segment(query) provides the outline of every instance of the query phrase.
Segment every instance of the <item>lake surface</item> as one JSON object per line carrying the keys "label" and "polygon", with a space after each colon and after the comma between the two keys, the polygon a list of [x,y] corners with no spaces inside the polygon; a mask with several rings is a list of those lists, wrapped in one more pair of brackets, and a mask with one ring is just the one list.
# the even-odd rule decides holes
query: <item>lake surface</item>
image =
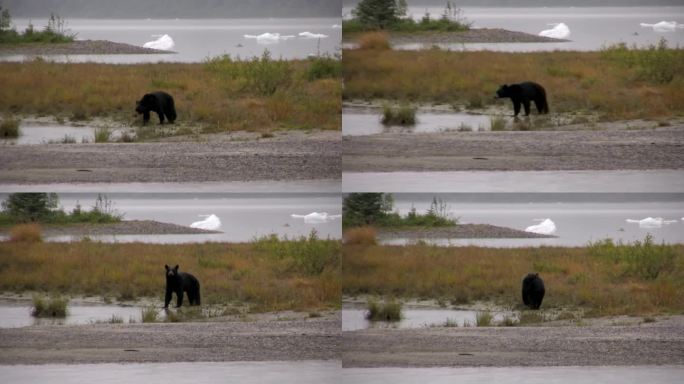
{"label": "lake surface", "polygon": [[88,384],[96,382],[103,384],[131,384],[208,383],[275,384],[315,384],[339,382],[342,370],[340,361],[292,361],[282,362],[267,361],[263,362],[175,363],[109,364],[56,364],[34,365],[0,365],[0,375],[4,384],[34,383],[68,384]]}
{"label": "lake surface", "polygon": [[[20,126],[20,137],[12,139],[4,139],[0,141],[0,145],[34,145],[39,144],[62,143],[68,140],[77,143],[93,143],[95,139],[95,128],[91,127],[77,127],[64,125],[46,124],[22,123]],[[123,134],[123,130],[119,129],[111,129],[110,141],[116,140]],[[131,130],[126,130],[127,133],[134,135]]]}
{"label": "lake surface", "polygon": [[[412,126],[385,126],[381,121],[383,112],[381,108],[361,107],[344,107],[342,114],[342,134],[346,136],[355,136],[372,135],[391,132],[410,133],[431,133],[451,131],[476,131],[491,130],[491,116],[465,113],[447,112],[437,112],[417,111],[416,116],[416,124]],[[504,117],[508,121],[513,121],[513,117]]]}
{"label": "lake surface", "polygon": [[[220,234],[183,235],[136,235],[90,236],[96,240],[124,242],[139,241],[159,243],[212,242],[246,242],[258,237],[271,234],[291,238],[309,235],[314,229],[320,238],[341,239],[341,220],[337,219],[318,224],[306,224],[303,219],[290,217],[292,214],[305,215],[314,212],[327,212],[331,215],[341,213],[341,198],[339,194],[318,194],[314,193],[292,194],[260,194],[256,193],[242,194],[161,193],[156,194],[112,193],[106,195],[114,203],[113,208],[124,215],[124,220],[153,220],[187,226],[204,219],[204,215],[214,214],[221,220]],[[79,202],[85,210],[90,209],[94,204],[97,193],[59,193],[60,206],[70,212]],[[71,236],[61,236],[47,239],[54,241],[70,241],[79,239]],[[5,200],[8,195],[0,193],[0,199]]]}
{"label": "lake surface", "polygon": [[[684,46],[684,29],[677,29],[673,32],[654,32],[652,28],[641,27],[640,23],[654,24],[663,21],[675,21],[679,24],[684,24],[684,6],[644,7],[513,7],[509,8],[495,7],[463,7],[463,16],[473,23],[472,28],[500,28],[528,33],[536,35],[543,30],[552,28],[551,23],[565,23],[570,29],[569,42],[559,43],[498,43],[476,44],[436,44],[444,49],[464,50],[536,51],[541,50],[598,50],[607,45],[623,42],[630,45],[635,44],[641,46],[658,43],[661,38],[665,38],[670,46]],[[408,12],[414,19],[421,19],[427,10],[434,19],[440,17],[444,10],[444,5],[409,7]],[[395,49],[424,49],[434,45],[414,44],[395,45]],[[345,7],[342,14],[346,17],[350,14],[351,8]]]}
{"label": "lake surface", "polygon": [[[448,309],[424,308],[415,308],[404,306],[402,309],[402,320],[392,322],[378,321],[370,321],[365,318],[367,310],[362,308],[346,307],[342,309],[342,331],[352,331],[373,328],[395,328],[399,329],[416,328],[422,328],[434,326],[443,327],[447,320],[451,322],[456,322],[459,327],[463,327],[465,323],[469,326],[475,326],[477,311]],[[501,321],[504,315],[512,316],[512,312],[505,313],[491,312],[494,317],[495,322]]]}
{"label": "lake surface", "polygon": [[455,171],[431,172],[342,172],[342,189],[343,193],[356,192],[432,192],[436,193],[461,192],[480,192],[484,193],[507,192],[513,193],[520,192],[534,193],[539,192],[564,192],[647,192],[651,193],[670,192],[684,192],[684,171],[676,170],[619,170],[617,171]]}
{"label": "lake surface", "polygon": [[466,368],[343,368],[341,383],[358,384],[379,384],[383,383],[404,384],[415,383],[448,384],[456,383],[465,384],[498,383],[543,384],[591,384],[595,383],[610,384],[639,384],[646,383],[659,384],[680,383],[684,373],[684,366],[656,366],[616,367],[504,367],[496,368],[488,367]]}
{"label": "lake surface", "polygon": [[[540,221],[534,219],[549,218],[557,225],[556,238],[532,239],[431,239],[426,242],[441,245],[472,245],[496,247],[539,246],[585,246],[588,242],[610,238],[616,241],[628,242],[643,241],[647,234],[651,234],[655,243],[684,243],[684,194],[605,194],[589,193],[585,194],[394,194],[394,208],[402,214],[407,214],[413,206],[419,212],[426,212],[434,196],[445,202],[451,218],[458,218],[459,223],[489,224],[522,230]],[[677,221],[658,228],[643,228],[637,223],[627,223],[627,218],[640,220],[647,217],[662,217],[667,220]],[[382,242],[397,245],[415,242],[415,240],[396,239]]]}
{"label": "lake surface", "polygon": [[[78,325],[89,324],[99,322],[109,322],[113,316],[121,318],[124,323],[135,322],[141,322],[142,316],[142,308],[133,306],[101,305],[68,305],[68,315],[64,318],[60,319],[48,318],[35,318],[29,314],[33,306],[27,302],[0,301],[0,328],[9,328],[24,327],[34,325]],[[163,319],[165,315],[163,310],[159,308],[159,318]]]}
{"label": "lake surface", "polygon": [[[134,63],[163,61],[170,62],[201,62],[207,58],[227,54],[233,57],[250,58],[254,56],[261,56],[265,49],[269,50],[273,58],[300,59],[312,55],[324,54],[333,55],[339,52],[341,39],[341,29],[337,27],[341,24],[341,18],[321,18],[281,19],[264,18],[260,19],[164,19],[160,20],[102,19],[67,19],[67,28],[77,34],[77,40],[106,40],[140,46],[147,42],[156,40],[158,35],[168,34],[175,42],[174,50],[177,54],[151,55],[56,55],[50,58],[58,61],[79,62]],[[260,35],[265,33],[278,33],[282,36],[295,36],[284,40],[269,42],[262,40],[245,38],[244,35]],[[28,19],[13,19],[13,23],[18,31],[23,31],[29,23]],[[0,56],[0,60],[18,61],[31,58],[23,55]],[[307,38],[298,36],[303,32],[327,35],[327,38]],[[44,19],[30,19],[36,28],[43,28],[48,22]]]}

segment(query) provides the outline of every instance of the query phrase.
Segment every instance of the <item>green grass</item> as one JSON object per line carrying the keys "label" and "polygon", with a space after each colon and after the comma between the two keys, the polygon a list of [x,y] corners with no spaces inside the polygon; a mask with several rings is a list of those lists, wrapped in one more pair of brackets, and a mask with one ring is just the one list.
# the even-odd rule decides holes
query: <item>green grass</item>
{"label": "green grass", "polygon": [[110,319],[109,318],[108,323],[113,324],[120,324],[124,323],[124,321],[123,317],[115,315],[112,315]]}
{"label": "green grass", "polygon": [[34,295],[31,313],[32,317],[47,318],[65,318],[69,310],[67,309],[69,300],[63,297],[43,297],[38,295]]}
{"label": "green grass", "polygon": [[406,105],[401,106],[397,107],[386,105],[383,110],[383,116],[381,121],[383,125],[393,125],[408,126],[416,124],[416,108]]}
{"label": "green grass", "polygon": [[0,139],[17,138],[20,136],[20,122],[21,121],[9,118],[5,118],[0,124]]}
{"label": "green grass", "polygon": [[505,118],[501,116],[492,116],[494,117],[490,117],[490,127],[491,131],[501,131],[505,130],[506,126],[507,123]]}
{"label": "green grass", "polygon": [[636,277],[647,280],[656,280],[661,274],[670,272],[675,268],[678,255],[675,248],[671,246],[662,244],[654,244],[652,235],[649,233],[643,241],[637,241],[632,244],[616,244],[610,240],[605,240],[592,243],[589,246],[589,252],[594,256],[608,260],[613,263],[621,266],[622,274],[626,276]]}
{"label": "green grass", "polygon": [[94,139],[96,143],[105,143],[110,141],[112,134],[112,130],[106,127],[102,127],[100,128],[96,128],[94,132]]}
{"label": "green grass", "polygon": [[379,303],[373,300],[368,300],[367,307],[366,319],[372,321],[385,321],[392,322],[401,320],[402,316],[402,304],[397,301],[390,301]]}
{"label": "green grass", "polygon": [[481,311],[476,313],[476,326],[479,327],[485,327],[492,326],[493,316],[490,312],[485,311]]}
{"label": "green grass", "polygon": [[156,307],[152,306],[148,306],[141,309],[141,318],[143,323],[152,323],[158,321],[158,310]]}

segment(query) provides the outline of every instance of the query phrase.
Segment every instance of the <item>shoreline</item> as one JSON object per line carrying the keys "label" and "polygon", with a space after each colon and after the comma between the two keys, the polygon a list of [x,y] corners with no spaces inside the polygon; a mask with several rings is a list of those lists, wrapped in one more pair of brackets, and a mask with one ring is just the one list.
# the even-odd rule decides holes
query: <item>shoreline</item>
{"label": "shoreline", "polygon": [[[150,220],[122,220],[121,222],[113,223],[85,223],[63,224],[53,224],[41,225],[41,229],[43,236],[47,237],[58,236],[87,236],[110,235],[155,235],[178,234],[218,234],[223,232],[219,231],[199,229],[187,227],[171,223],[167,223]],[[0,236],[9,234],[8,232],[11,227],[0,228]]]}
{"label": "shoreline", "polygon": [[114,42],[106,40],[77,40],[69,43],[30,43],[8,44],[0,44],[0,58],[4,55],[34,55],[38,56],[47,55],[91,55],[114,54],[174,54],[177,52],[171,51],[167,51],[136,46],[130,44]]}
{"label": "shoreline", "polygon": [[497,226],[486,224],[459,224],[453,227],[417,228],[378,228],[378,240],[385,240],[402,238],[411,239],[440,239],[444,238],[457,239],[472,239],[479,238],[494,239],[517,238],[555,238],[558,236],[538,234],[512,228]]}
{"label": "shoreline", "polygon": [[[428,31],[406,32],[389,31],[389,40],[391,45],[412,44],[418,44],[477,43],[553,43],[568,42],[571,40],[551,38],[517,31],[513,31],[500,28],[475,28],[464,31],[447,32],[437,31]],[[343,33],[342,43],[355,43],[356,39],[365,32]]]}

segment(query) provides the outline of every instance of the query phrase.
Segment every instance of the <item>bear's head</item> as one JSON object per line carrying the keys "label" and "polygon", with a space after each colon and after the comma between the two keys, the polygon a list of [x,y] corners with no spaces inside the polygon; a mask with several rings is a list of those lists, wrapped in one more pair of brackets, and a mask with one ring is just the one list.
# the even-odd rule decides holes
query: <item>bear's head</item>
{"label": "bear's head", "polygon": [[179,275],[178,274],[179,265],[174,266],[176,267],[171,268],[167,265],[165,265],[166,275],[167,278],[174,278]]}
{"label": "bear's head", "polygon": [[497,98],[503,98],[510,97],[510,88],[508,85],[505,84],[501,86],[500,87],[496,92],[497,96]]}
{"label": "bear's head", "polygon": [[149,94],[145,94],[142,99],[136,102],[136,107],[135,111],[139,114],[142,114],[150,111],[151,107],[149,106],[153,105],[154,101],[154,96]]}

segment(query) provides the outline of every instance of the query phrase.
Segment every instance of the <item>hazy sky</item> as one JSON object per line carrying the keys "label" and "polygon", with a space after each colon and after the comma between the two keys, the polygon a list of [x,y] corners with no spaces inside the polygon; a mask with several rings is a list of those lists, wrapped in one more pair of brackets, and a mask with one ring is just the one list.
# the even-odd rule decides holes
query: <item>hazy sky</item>
{"label": "hazy sky", "polygon": [[12,17],[47,17],[53,11],[65,18],[90,17],[111,18],[233,18],[250,17],[341,17],[341,0],[0,0],[4,7],[9,9]]}

